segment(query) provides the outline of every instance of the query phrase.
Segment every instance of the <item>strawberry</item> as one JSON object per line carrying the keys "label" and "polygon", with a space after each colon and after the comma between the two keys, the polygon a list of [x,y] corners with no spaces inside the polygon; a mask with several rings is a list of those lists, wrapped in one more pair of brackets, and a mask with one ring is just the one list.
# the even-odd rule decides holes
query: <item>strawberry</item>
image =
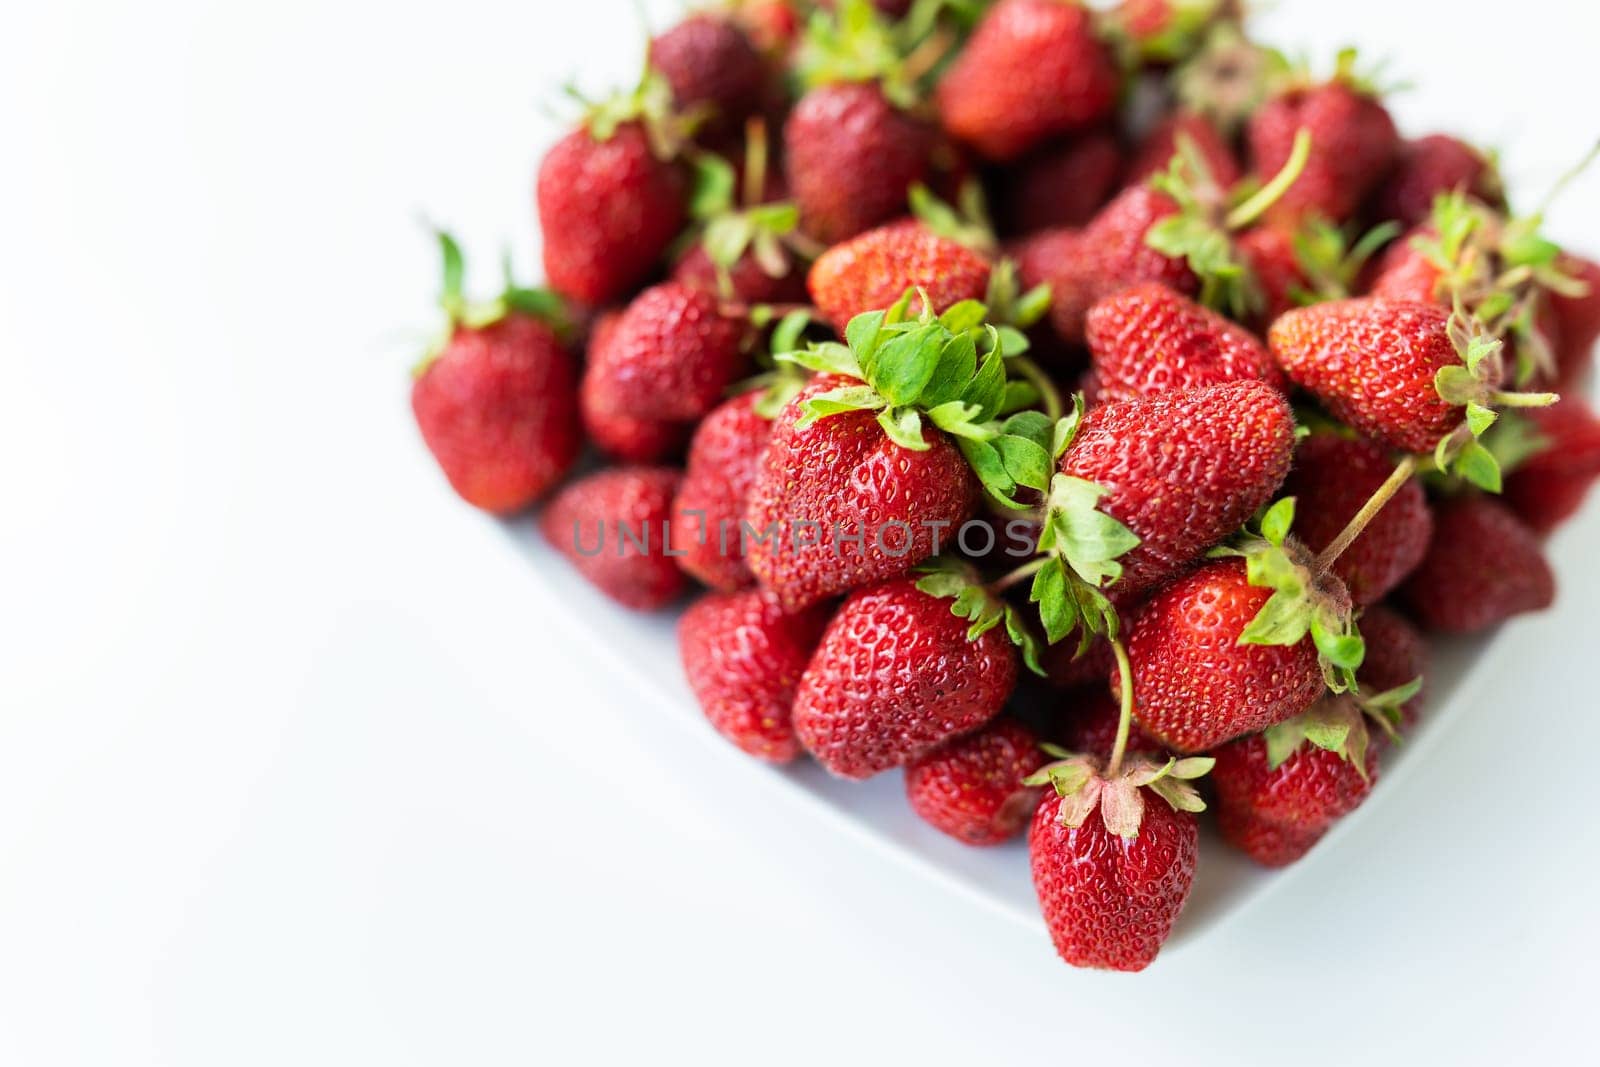
{"label": "strawberry", "polygon": [[1260,380],[1282,391],[1287,383],[1265,346],[1246,329],[1158,283],[1144,283],[1124,290],[1093,305],[1086,318],[1086,336],[1097,376],[1099,401],[1112,402],[1237,380]]}
{"label": "strawberry", "polygon": [[657,76],[648,78],[632,96],[594,107],[585,125],[562,140],[547,154],[538,172],[536,195],[546,276],[554,289],[579,302],[597,307],[622,297],[649,277],[687,221],[688,178],[674,157],[683,136],[670,115],[670,88]]}
{"label": "strawberry", "polygon": [[1527,411],[1532,431],[1538,439],[1538,450],[1515,465],[1505,484],[1505,501],[1524,522],[1541,535],[1546,535],[1577,513],[1595,482],[1600,478],[1600,419],[1575,395],[1547,408]]}
{"label": "strawberry", "polygon": [[1096,36],[1092,16],[1086,8],[1066,0],[1000,0],[983,15],[966,46],[940,80],[936,100],[944,129],[991,161],[1013,161],[1051,137],[1087,127],[1108,115],[1116,102],[1119,78],[1111,52]]}
{"label": "strawberry", "polygon": [[[1314,552],[1325,550],[1390,477],[1396,465],[1383,450],[1369,442],[1332,433],[1316,433],[1301,442],[1283,492],[1297,499],[1297,535]],[[1421,483],[1409,479],[1332,564],[1332,572],[1344,583],[1355,605],[1363,607],[1382,601],[1422,561],[1433,531],[1432,518]]]}
{"label": "strawberry", "polygon": [[1437,262],[1419,249],[1418,244],[1437,239],[1437,231],[1425,224],[1415,228],[1388,248],[1378,263],[1367,295],[1383,299],[1434,304],[1447,308],[1452,304],[1449,278]]}
{"label": "strawberry", "polygon": [[764,396],[760,391],[743,394],[722,404],[700,424],[691,443],[684,480],[678,496],[672,527],[674,545],[684,552],[678,563],[690,574],[715,590],[732,591],[753,584],[754,578],[744,563],[740,523],[745,515],[747,500],[772,431],[772,423],[757,410]]}
{"label": "strawberry", "polygon": [[712,727],[750,756],[774,763],[787,763],[799,755],[800,748],[791,723],[791,711],[797,685],[827,622],[827,611],[819,607],[792,614],[785,613],[770,594],[760,591],[709,594],[694,603],[678,621],[680,655],[690,687]]}
{"label": "strawberry", "polygon": [[999,630],[990,629],[969,641],[967,623],[952,613],[948,600],[921,591],[915,579],[898,579],[856,590],[839,607],[801,679],[793,708],[794,729],[805,748],[835,776],[860,779],[906,763],[952,738],[976,730],[997,716],[1017,683],[1017,652]]}
{"label": "strawberry", "polygon": [[1253,164],[1258,174],[1277,173],[1291,156],[1293,143],[1299,130],[1310,131],[1311,152],[1303,173],[1272,209],[1275,218],[1290,220],[1316,215],[1340,224],[1355,216],[1368,194],[1387,176],[1400,149],[1400,139],[1393,120],[1376,95],[1351,75],[1352,53],[1341,53],[1339,71],[1334,80],[1318,85],[1297,84],[1267,102],[1249,121],[1248,141]]}
{"label": "strawberry", "polygon": [[[1106,692],[1106,681],[1114,668],[1114,663],[1109,654],[1109,645],[1104,645],[1108,649],[1106,668],[1099,679],[1099,684],[1071,694],[1064,703],[1067,709],[1061,734],[1062,748],[1107,759],[1113,750],[1119,726],[1119,703]],[[1165,746],[1147,733],[1136,723],[1131,723],[1127,751],[1168,758]]]}
{"label": "strawberry", "polygon": [[1600,335],[1600,263],[1581,257],[1568,255],[1563,258],[1561,268],[1578,282],[1583,292],[1566,295],[1559,292],[1552,293],[1550,303],[1560,341],[1556,354],[1559,368],[1558,387],[1567,388],[1592,364],[1594,346]]}
{"label": "strawberry", "polygon": [[1378,749],[1370,743],[1364,716],[1348,697],[1329,697],[1300,716],[1253,735],[1236,740],[1217,748],[1212,776],[1216,789],[1218,824],[1225,839],[1265,867],[1283,867],[1301,858],[1337,821],[1360,805],[1370,793],[1377,775]]}
{"label": "strawberry", "polygon": [[787,253],[783,253],[781,265],[770,271],[751,249],[742,250],[726,273],[727,285],[723,285],[723,274],[703,243],[695,243],[676,263],[672,272],[672,281],[687,288],[725,297],[739,304],[800,304],[807,299],[804,271],[792,263]]}
{"label": "strawberry", "polygon": [[[609,457],[631,464],[654,464],[680,454],[694,429],[691,422],[618,414],[607,410],[603,403],[604,386],[596,376],[585,375],[579,390],[578,405],[585,435]],[[606,312],[594,322],[589,335],[590,352],[602,350],[610,343],[610,336],[621,317],[621,312]]]}
{"label": "strawberry", "polygon": [[744,31],[733,20],[704,12],[693,14],[650,42],[647,61],[665,78],[678,109],[687,112],[702,110],[713,120],[705,129],[706,134],[736,128],[763,94],[767,74],[760,54]]}
{"label": "strawberry", "polygon": [[1113,133],[1106,130],[1093,130],[1033,152],[1002,176],[1005,192],[999,199],[1008,230],[1021,235],[1058,227],[1080,227],[1086,224],[1111,196],[1123,174],[1123,153]]}
{"label": "strawberry", "polygon": [[983,257],[961,243],[935,233],[920,222],[908,219],[869,231],[828,250],[813,264],[808,286],[814,303],[839,330],[859,313],[889,308],[914,286],[926,293],[937,315],[963,300],[982,300],[988,285],[991,267]]}
{"label": "strawberry", "polygon": [[[1377,604],[1361,614],[1360,625],[1366,648],[1366,656],[1357,674],[1362,694],[1382,694],[1400,690],[1426,675],[1429,655],[1428,641],[1412,623],[1390,608]],[[1391,723],[1403,737],[1416,725],[1425,699],[1425,692],[1419,689],[1395,708]],[[1382,730],[1374,736],[1381,744],[1387,740],[1388,733]]]}
{"label": "strawberry", "polygon": [[678,598],[687,588],[687,580],[670,553],[667,533],[680,475],[676,469],[657,467],[617,467],[596,472],[568,485],[552,499],[539,520],[544,537],[591,583],[622,606],[641,611],[664,608]]}
{"label": "strawberry", "polygon": [[745,338],[744,324],[722,315],[714,296],[669,282],[646,290],[630,304],[613,326],[590,349],[584,390],[593,390],[594,405],[598,410],[641,418],[685,420],[700,419],[721,401],[728,387],[744,373],[749,363],[741,345]]}
{"label": "strawberry", "polygon": [[1501,502],[1487,496],[1469,495],[1442,502],[1435,510],[1435,533],[1425,559],[1404,584],[1400,594],[1411,614],[1428,630],[1449,633],[1470,633],[1488,629],[1516,615],[1545,610],[1555,601],[1555,580],[1535,533]]}
{"label": "strawberry", "polygon": [[905,768],[906,798],[917,815],[938,830],[966,844],[977,846],[1000,844],[1022,832],[1038,803],[1041,789],[1021,784],[1048,762],[1031,730],[1014,719],[1000,718],[976,733],[950,741],[911,761]]}
{"label": "strawberry", "polygon": [[550,294],[511,288],[489,308],[469,308],[462,295],[463,266],[459,247],[447,234],[439,235],[445,258],[445,286],[441,301],[449,322],[444,337],[415,372],[410,402],[422,437],[456,492],[471,505],[499,514],[515,513],[532,504],[565,476],[582,446],[574,396],[576,363],[548,321],[559,316],[559,302]]}
{"label": "strawberry", "polygon": [[1020,281],[1025,286],[1050,285],[1052,293],[1049,321],[1057,337],[1068,345],[1082,345],[1084,338],[1084,316],[1105,288],[1089,244],[1082,231],[1068,228],[1039,231],[1013,246],[1011,253],[1016,262]]}
{"label": "strawberry", "polygon": [[[1240,642],[1273,595],[1272,590],[1249,584],[1246,563],[1235,558],[1208,562],[1155,595],[1137,617],[1128,635],[1127,654],[1132,668],[1137,720],[1147,733],[1175,752],[1202,752],[1232,738],[1264,729],[1303,712],[1324,690],[1324,677],[1319,668],[1317,647],[1308,636],[1289,645]],[[1325,594],[1333,598],[1343,591],[1332,582]]]}
{"label": "strawberry", "polygon": [[1503,201],[1499,179],[1490,160],[1482,153],[1460,139],[1445,134],[1435,134],[1404,142],[1400,147],[1392,170],[1379,188],[1373,202],[1378,218],[1395,220],[1408,227],[1426,222],[1431,215],[1435,198],[1442,193],[1458,190],[1495,206]]}
{"label": "strawberry", "polygon": [[1214,124],[1203,116],[1192,112],[1178,111],[1161,120],[1144,135],[1133,155],[1126,178],[1128,185],[1140,184],[1167,171],[1179,152],[1181,140],[1186,138],[1205,166],[1212,181],[1225,188],[1231,188],[1239,182],[1243,175],[1232,148]]}

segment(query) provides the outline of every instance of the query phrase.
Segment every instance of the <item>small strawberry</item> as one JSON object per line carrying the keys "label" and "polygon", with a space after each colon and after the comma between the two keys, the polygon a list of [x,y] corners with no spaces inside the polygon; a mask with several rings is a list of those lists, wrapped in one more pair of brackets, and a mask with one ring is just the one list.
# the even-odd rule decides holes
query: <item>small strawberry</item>
{"label": "small strawberry", "polygon": [[1126,178],[1128,185],[1144,183],[1168,171],[1179,152],[1182,140],[1186,139],[1203,162],[1212,180],[1225,188],[1232,188],[1244,176],[1231,146],[1211,121],[1197,113],[1180,111],[1163,119],[1144,135],[1133,155]]}
{"label": "small strawberry", "polygon": [[766,70],[761,55],[744,31],[731,19],[705,12],[691,15],[649,43],[648,61],[666,80],[678,109],[687,112],[702,110],[711,118],[704,131],[708,133],[737,128],[761,97],[766,81]]}
{"label": "small strawberry", "polygon": [[936,234],[921,222],[907,219],[869,231],[826,251],[811,268],[809,285],[812,301],[840,331],[856,315],[893,306],[910,288],[919,288],[931,302],[935,314],[941,314],[963,300],[981,300],[985,295],[990,276],[990,265],[982,256],[955,240]]}
{"label": "small strawberry", "polygon": [[1269,224],[1258,225],[1237,236],[1235,244],[1238,257],[1253,276],[1260,303],[1248,320],[1263,332],[1281,315],[1296,307],[1330,300],[1345,299],[1360,291],[1362,277],[1374,255],[1395,236],[1396,228],[1392,223],[1373,228],[1351,244],[1341,229],[1318,219],[1308,219],[1291,229]]}
{"label": "small strawberry", "polygon": [[1470,633],[1488,629],[1516,615],[1545,610],[1555,601],[1555,580],[1535,533],[1503,504],[1489,496],[1469,495],[1441,503],[1435,511],[1435,531],[1428,553],[1401,589],[1401,597],[1412,615],[1428,630],[1449,633]]}
{"label": "small strawberry", "polygon": [[1123,153],[1113,132],[1095,129],[1057,144],[1048,145],[1032,153],[1002,175],[1005,193],[998,198],[1009,233],[1024,234],[1061,227],[1081,227],[1088,222],[1116,190],[1123,174]]}
{"label": "small strawberry", "polygon": [[1467,143],[1449,135],[1434,134],[1405,142],[1401,145],[1392,170],[1379,188],[1374,202],[1378,218],[1396,220],[1408,228],[1425,222],[1431,217],[1435,199],[1439,194],[1460,191],[1491,205],[1500,205],[1504,198],[1499,178],[1490,159]]}
{"label": "small strawberry", "polygon": [[1378,770],[1378,749],[1370,743],[1365,717],[1350,696],[1324,699],[1303,714],[1256,734],[1230,742],[1216,750],[1214,771],[1218,824],[1225,839],[1265,867],[1283,867],[1301,858],[1338,820],[1357,808],[1371,792]]}
{"label": "small strawberry", "polygon": [[764,395],[757,390],[726,401],[700,424],[691,443],[685,477],[678,496],[672,527],[674,545],[685,553],[678,562],[686,571],[713,589],[732,592],[755,582],[744,562],[741,526],[749,495],[772,432],[772,422],[758,410]]}
{"label": "small strawberry", "polygon": [[1048,761],[1031,730],[1015,720],[1002,717],[974,734],[955,739],[911,761],[904,770],[908,802],[917,815],[941,832],[973,846],[996,845],[1016,836],[1026,826],[1039,801],[1040,789],[1022,784]]}
{"label": "small strawberry", "polygon": [[1281,391],[1288,385],[1264,344],[1246,329],[1158,283],[1144,283],[1124,290],[1093,305],[1086,318],[1086,336],[1097,376],[1099,401],[1112,402],[1239,380],[1259,380]]}
{"label": "small strawberry", "polygon": [[[588,439],[609,457],[629,464],[655,464],[681,454],[693,430],[692,422],[617,414],[606,409],[603,384],[595,376],[585,375],[579,388],[578,403],[584,432]],[[614,311],[600,315],[590,330],[588,347],[591,352],[602,350],[610,343],[610,337],[622,315]]]}
{"label": "small strawberry", "polygon": [[[1389,693],[1402,693],[1417,680],[1426,677],[1430,652],[1427,640],[1412,623],[1390,608],[1377,604],[1361,614],[1360,625],[1366,648],[1366,655],[1357,675],[1363,699]],[[1394,707],[1389,723],[1404,737],[1415,727],[1425,700],[1425,691],[1419,687]],[[1388,731],[1379,731],[1375,736],[1380,745],[1389,739]]]}
{"label": "small strawberry", "polygon": [[575,401],[576,364],[549,321],[558,321],[562,306],[552,294],[509,287],[501,298],[487,308],[468,306],[462,294],[463,266],[460,249],[448,235],[439,234],[445,262],[445,282],[441,302],[447,317],[446,334],[415,372],[411,403],[423,439],[454,489],[468,503],[499,515],[517,512],[531,504],[563,478],[575,460],[581,444]]}
{"label": "small strawberry", "polygon": [[1540,535],[1547,535],[1578,512],[1592,487],[1600,477],[1600,421],[1579,397],[1569,397],[1546,409],[1531,409],[1526,413],[1537,450],[1515,464],[1505,482],[1505,501],[1520,518]]}
{"label": "small strawberry", "polygon": [[1017,682],[1017,652],[1001,632],[992,628],[969,641],[968,624],[952,613],[949,600],[920,591],[916,579],[905,578],[861,588],[847,598],[834,616],[799,684],[793,711],[794,730],[805,747],[835,776],[861,779],[906,763],[954,737],[978,729],[999,714]]}
{"label": "small strawberry", "polygon": [[673,500],[681,477],[676,469],[657,467],[619,467],[596,472],[568,485],[550,501],[539,521],[544,536],[591,583],[622,606],[643,611],[664,608],[683,594],[689,584],[671,554],[668,536]]}
{"label": "small strawberry", "polygon": [[1087,9],[1069,0],[1000,0],[983,15],[965,47],[942,77],[936,92],[942,126],[957,140],[969,144],[990,161],[1012,161],[1054,136],[1090,126],[1112,112],[1119,89],[1117,68],[1108,47],[1096,37],[1093,17]]}
{"label": "small strawberry", "polygon": [[[1297,535],[1314,552],[1328,548],[1392,475],[1396,465],[1382,449],[1364,440],[1348,438],[1334,433],[1316,433],[1301,442],[1283,492],[1297,499]],[[1408,479],[1331,566],[1334,574],[1343,581],[1355,605],[1365,607],[1383,600],[1420,563],[1427,550],[1434,524],[1421,483]]]}
{"label": "small strawberry", "polygon": [[679,652],[689,684],[707,719],[718,732],[749,755],[773,763],[788,763],[801,753],[790,719],[796,689],[827,622],[827,611],[819,607],[793,614],[785,613],[768,593],[758,591],[709,594],[694,603],[678,621]]}
{"label": "small strawberry", "polygon": [[584,125],[556,145],[545,158],[539,170],[536,194],[546,276],[554,289],[579,302],[597,307],[623,296],[648,278],[687,222],[688,176],[674,158],[683,140],[683,130],[671,114],[670,89],[658,75],[649,77],[634,94],[594,107]]}

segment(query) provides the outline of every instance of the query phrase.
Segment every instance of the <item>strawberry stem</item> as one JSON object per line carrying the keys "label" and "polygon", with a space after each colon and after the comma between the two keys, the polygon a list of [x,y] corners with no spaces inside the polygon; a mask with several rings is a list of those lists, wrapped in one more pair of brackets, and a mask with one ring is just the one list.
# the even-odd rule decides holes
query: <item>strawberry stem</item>
{"label": "strawberry stem", "polygon": [[1110,637],[1110,644],[1118,665],[1120,681],[1120,708],[1117,734],[1107,767],[1106,778],[1114,778],[1120,771],[1130,736],[1134,703],[1134,689],[1131,665],[1126,649],[1120,638]]}
{"label": "strawberry stem", "polygon": [[1035,361],[1025,355],[1006,357],[1005,363],[1007,367],[1015,370],[1039,391],[1046,413],[1053,423],[1062,419],[1065,410],[1063,400],[1058,387]]}
{"label": "strawberry stem", "polygon": [[1282,197],[1301,175],[1309,158],[1312,142],[1310,131],[1303,127],[1296,134],[1290,156],[1283,168],[1258,192],[1230,212],[1225,219],[1226,228],[1233,231],[1241,230],[1254,222]]}
{"label": "strawberry stem", "polygon": [[1050,559],[1047,555],[1034,560],[1016,569],[993,582],[989,586],[990,591],[996,594],[1000,594],[1030,579],[1045,567],[1049,563]]}
{"label": "strawberry stem", "polygon": [[757,116],[749,119],[746,125],[746,165],[744,175],[743,202],[746,208],[758,206],[764,201],[769,160],[769,145],[766,121],[761,117]]}
{"label": "strawberry stem", "polygon": [[1315,560],[1315,571],[1319,577],[1326,574],[1332,566],[1415,473],[1417,469],[1418,456],[1410,455],[1399,463],[1394,471],[1361,508],[1335,539]]}
{"label": "strawberry stem", "polygon": [[1507,391],[1496,391],[1490,394],[1490,399],[1495,406],[1515,408],[1532,408],[1549,406],[1559,401],[1559,394],[1551,393],[1526,393]]}

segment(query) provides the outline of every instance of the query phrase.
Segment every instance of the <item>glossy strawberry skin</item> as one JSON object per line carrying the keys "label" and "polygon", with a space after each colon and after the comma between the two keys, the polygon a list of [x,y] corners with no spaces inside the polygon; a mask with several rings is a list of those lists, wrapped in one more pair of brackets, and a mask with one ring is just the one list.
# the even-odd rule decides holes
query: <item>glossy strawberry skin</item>
{"label": "glossy strawberry skin", "polygon": [[1433,305],[1368,298],[1325,303],[1289,312],[1275,322],[1267,335],[1271,350],[1291,380],[1316,396],[1331,414],[1381,445],[1407,452],[1427,452],[1462,423],[1465,410],[1442,400],[1433,383],[1439,369],[1462,363],[1448,333],[1449,311]]}
{"label": "glossy strawberry skin", "polygon": [[549,284],[563,294],[586,305],[599,306],[616,300],[646,280],[686,223],[687,179],[679,166],[655,158],[642,125],[634,123],[622,125],[608,141],[596,141],[587,130],[576,131],[557,144],[545,158],[538,175],[536,196],[543,243],[544,268]]}
{"label": "glossy strawberry skin", "polygon": [[1009,233],[1024,234],[1061,227],[1081,227],[1087,224],[1115,191],[1123,173],[1123,153],[1114,134],[1096,129],[1058,144],[1046,146],[1030,154],[1005,174],[1005,192],[995,207],[1002,212]]}
{"label": "glossy strawberry skin", "polygon": [[1549,443],[1545,449],[1520,463],[1506,478],[1504,499],[1523,521],[1542,536],[1550,533],[1578,512],[1600,475],[1600,421],[1581,399],[1572,395],[1548,408],[1526,410],[1523,414],[1531,420],[1537,433]]}
{"label": "glossy strawberry skin", "polygon": [[1141,971],[1154,960],[1186,903],[1192,886],[1198,851],[1198,822],[1192,814],[1176,811],[1146,790],[1143,819],[1138,836],[1129,840],[1112,834],[1104,828],[1098,808],[1075,830],[1059,822],[1061,799],[1052,790],[1041,800],[1029,828],[1030,865],[1043,916],[1059,955],[1072,966],[1125,971]]}
{"label": "glossy strawberry skin", "polygon": [[905,769],[906,798],[917,815],[937,829],[966,844],[980,846],[1000,844],[1022,832],[1037,805],[1041,790],[1023,784],[1023,780],[1041,768],[1049,759],[1038,746],[1038,739],[1028,728],[1015,720],[1002,717],[978,732],[949,742],[913,760]]}
{"label": "glossy strawberry skin", "polygon": [[581,445],[574,394],[576,371],[573,359],[550,328],[532,318],[515,314],[486,327],[455,329],[439,357],[432,361],[412,385],[412,406],[422,437],[456,492],[470,504],[497,514],[510,514],[529,506],[558,482],[572,466]]}
{"label": "glossy strawberry skin", "polygon": [[1137,720],[1147,733],[1177,753],[1201,753],[1233,738],[1257,732],[1301,713],[1323,693],[1325,685],[1314,646],[1309,637],[1292,646],[1239,645],[1240,636],[1272,594],[1270,590],[1249,585],[1243,559],[1225,559],[1209,562],[1152,597],[1130,629],[1126,647],[1133,671]]}
{"label": "glossy strawberry skin", "polygon": [[951,613],[952,601],[921,592],[910,577],[869,586],[852,593],[836,612],[799,684],[793,711],[794,728],[803,745],[832,775],[859,780],[909,762],[950,739],[978,729],[998,715],[1016,685],[1017,654],[1001,629],[991,629],[972,642],[967,639],[968,623]]}
{"label": "glossy strawberry skin", "polygon": [[929,125],[893,107],[875,86],[845,83],[813,89],[796,104],[784,127],[785,171],[789,188],[800,208],[805,232],[828,244],[837,243],[905,214],[910,185],[928,179],[937,134]]}
{"label": "glossy strawberry skin", "polygon": [[[584,433],[591,442],[608,456],[623,463],[650,465],[681,456],[693,430],[692,422],[618,414],[608,409],[604,383],[593,374],[585,374],[579,390],[578,405]],[[602,314],[594,323],[589,334],[589,352],[604,351],[621,317],[621,311]]]}
{"label": "glossy strawberry skin", "polygon": [[[840,332],[856,314],[892,307],[912,286],[925,290],[936,314],[964,300],[982,300],[988,285],[990,266],[984,258],[960,243],[934,233],[917,221],[904,220],[868,231],[827,251],[814,262],[809,275],[809,290],[814,303]],[[912,311],[921,311],[921,300],[915,300]]]}
{"label": "glossy strawberry skin", "polygon": [[754,411],[762,393],[753,391],[725,402],[700,424],[691,443],[684,480],[677,499],[672,529],[674,546],[684,552],[678,563],[691,575],[715,590],[732,591],[752,585],[755,580],[743,560],[740,522],[744,518],[749,495],[772,430],[772,422]]}
{"label": "glossy strawberry skin", "polygon": [[1188,138],[1209,170],[1209,176],[1219,188],[1230,189],[1244,177],[1232,147],[1212,123],[1200,115],[1187,112],[1177,112],[1162,120],[1143,137],[1130,165],[1126,181],[1130,185],[1147,182],[1150,178],[1168,171],[1180,148],[1180,137]]}
{"label": "glossy strawberry skin", "polygon": [[[1314,553],[1326,548],[1395,470],[1396,462],[1383,450],[1369,442],[1321,432],[1302,440],[1282,494],[1297,498],[1295,533]],[[1355,605],[1363,607],[1382,601],[1420,563],[1427,550],[1433,530],[1432,516],[1421,483],[1412,479],[1384,507],[1333,565],[1333,573],[1343,581]]]}
{"label": "glossy strawberry skin", "polygon": [[1445,134],[1434,134],[1407,141],[1401,145],[1392,169],[1373,199],[1377,218],[1395,220],[1408,227],[1423,223],[1430,218],[1434,200],[1439,194],[1460,190],[1492,204],[1500,201],[1498,185],[1489,162],[1483,154],[1460,139]]}
{"label": "glossy strawberry skin", "polygon": [[1319,215],[1335,223],[1345,223],[1357,213],[1366,197],[1385,178],[1399,151],[1400,139],[1392,118],[1378,100],[1343,83],[1335,82],[1311,88],[1294,90],[1264,104],[1249,120],[1248,141],[1256,174],[1266,176],[1277,174],[1289,161],[1296,136],[1301,127],[1309,130],[1312,140],[1310,155],[1303,173],[1271,209],[1272,217],[1287,220]]}
{"label": "glossy strawberry skin", "polygon": [[1096,303],[1086,316],[1086,336],[1097,376],[1099,401],[1111,402],[1239,380],[1261,380],[1281,392],[1288,384],[1264,344],[1245,328],[1158,283],[1146,283],[1123,290]]}
{"label": "glossy strawberry skin", "polygon": [[1268,385],[1250,380],[1098,406],[1086,415],[1078,435],[1061,460],[1060,472],[1096,483],[1106,490],[1097,508],[1126,525],[1142,542],[1121,558],[1124,574],[1111,588],[1127,598],[1175,576],[1216,543],[1231,535],[1274,496],[1289,471],[1294,440],[1293,416],[1285,399]]}
{"label": "glossy strawberry skin", "polygon": [[680,285],[743,304],[781,304],[804,303],[807,298],[805,270],[790,257],[787,272],[781,275],[770,274],[757,260],[753,252],[747,251],[727,272],[728,288],[725,293],[719,272],[702,244],[697,243],[688,250],[673,268],[672,280]]}
{"label": "glossy strawberry skin", "polygon": [[1378,772],[1378,747],[1368,747],[1365,757],[1365,779],[1353,763],[1338,754],[1304,743],[1277,769],[1270,769],[1265,740],[1258,734],[1228,743],[1215,751],[1216,764],[1210,776],[1215,788],[1218,825],[1225,839],[1260,865],[1277,868],[1298,861],[1341,818],[1357,808],[1370,793]]}
{"label": "glossy strawberry skin", "polygon": [[1470,633],[1488,629],[1516,615],[1545,610],[1555,601],[1555,579],[1534,532],[1497,499],[1473,495],[1445,501],[1436,508],[1434,536],[1424,560],[1402,587],[1401,595],[1411,615],[1428,630],[1449,633]]}
{"label": "glossy strawberry skin", "polygon": [[678,634],[681,659],[689,685],[709,722],[721,735],[752,757],[773,763],[789,763],[802,752],[790,719],[796,688],[827,623],[828,611],[819,607],[792,614],[784,612],[770,593],[751,591],[709,594],[692,604],[679,621]]}
{"label": "glossy strawberry skin", "polygon": [[708,132],[736,127],[762,95],[767,74],[761,57],[747,35],[730,20],[707,13],[693,14],[649,43],[649,62],[669,83],[677,108],[686,111],[704,107],[709,114]]}
{"label": "glossy strawberry skin", "polygon": [[667,530],[680,477],[678,470],[662,467],[621,467],[602,470],[571,483],[552,499],[539,520],[545,538],[591,583],[616,602],[636,611],[660,610],[676,600],[687,588],[687,579],[669,553]]}
{"label": "glossy strawberry skin", "polygon": [[663,420],[692,420],[701,418],[720,402],[728,389],[747,369],[748,362],[741,346],[744,330],[742,324],[720,313],[717,300],[709,294],[670,282],[646,290],[630,304],[613,326],[591,345],[584,388],[594,390],[595,406],[610,413]]}
{"label": "glossy strawberry skin", "polygon": [[1109,114],[1115,102],[1119,80],[1110,51],[1096,38],[1091,14],[1080,6],[1055,0],[999,0],[983,17],[957,59],[942,79],[935,95],[942,123],[949,133],[992,161],[1013,161],[1048,138],[1088,126]]}
{"label": "glossy strawberry skin", "polygon": [[[1359,626],[1366,645],[1366,655],[1357,677],[1361,692],[1367,695],[1377,695],[1401,687],[1420,677],[1427,681],[1429,650],[1427,639],[1415,625],[1392,609],[1377,604],[1360,615]],[[1425,688],[1401,707],[1400,735],[1405,736],[1416,725],[1427,696]],[[1378,727],[1369,732],[1375,742],[1384,743],[1389,735]]]}
{"label": "glossy strawberry skin", "polygon": [[[773,431],[750,494],[747,520],[755,533],[746,545],[748,567],[791,611],[869,583],[902,575],[934,554],[936,538],[945,546],[976,508],[980,487],[961,454],[945,435],[925,425],[926,451],[909,451],[889,440],[871,412],[849,412],[823,418],[802,429],[796,427],[805,399],[849,382],[824,375],[813,380],[774,420]],[[862,546],[850,539],[860,534]]]}

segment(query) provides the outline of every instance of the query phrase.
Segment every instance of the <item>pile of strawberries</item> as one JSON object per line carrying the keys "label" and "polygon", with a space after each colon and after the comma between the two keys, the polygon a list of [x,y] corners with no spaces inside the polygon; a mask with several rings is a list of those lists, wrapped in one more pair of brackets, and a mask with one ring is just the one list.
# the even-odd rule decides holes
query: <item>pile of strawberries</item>
{"label": "pile of strawberries", "polygon": [[1574,393],[1600,329],[1600,267],[1541,236],[1539,215],[1513,215],[1490,157],[1448,134],[1405,140],[1350,54],[1319,78],[1248,38],[1234,4],[1215,0],[1128,0],[1099,12],[1068,0],[744,0],[694,14],[650,42],[647,74],[636,89],[595,105],[543,161],[536,184],[548,289],[508,288],[488,304],[466,299],[460,250],[444,236],[446,330],[417,373],[412,402],[423,437],[456,491],[477,508],[507,516],[543,501],[542,531],[592,584],[630,609],[663,610],[696,591],[679,627],[684,670],[711,726],[749,755],[775,764],[808,757],[845,779],[902,769],[910,806],[934,828],[977,847],[1026,833],[1041,907],[1059,954],[1073,965],[1138,971],[1156,957],[1192,887],[1200,812],[1210,807],[1223,840],[1267,867],[1292,863],[1369,795],[1387,754],[1418,718],[1429,635],[1478,632],[1554,599],[1541,539],[1576,511],[1600,471],[1600,422]]}

